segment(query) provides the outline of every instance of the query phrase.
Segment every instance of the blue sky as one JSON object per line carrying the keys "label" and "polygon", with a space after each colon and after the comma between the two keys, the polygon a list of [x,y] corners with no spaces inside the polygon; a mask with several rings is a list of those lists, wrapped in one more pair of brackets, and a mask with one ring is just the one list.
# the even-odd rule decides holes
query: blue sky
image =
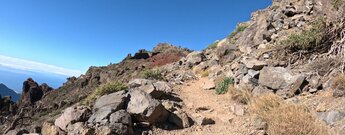
{"label": "blue sky", "polygon": [[[32,69],[50,71],[59,69],[65,74],[71,75],[84,73],[88,67],[93,65],[98,66],[106,65],[120,61],[129,53],[133,53],[141,48],[151,50],[157,43],[166,42],[196,50],[204,49],[209,44],[228,35],[235,27],[237,23],[249,20],[251,12],[264,8],[271,4],[271,0],[154,0],[40,0],[0,0],[0,65],[10,66],[26,70]],[[37,63],[32,65],[30,62]]]}

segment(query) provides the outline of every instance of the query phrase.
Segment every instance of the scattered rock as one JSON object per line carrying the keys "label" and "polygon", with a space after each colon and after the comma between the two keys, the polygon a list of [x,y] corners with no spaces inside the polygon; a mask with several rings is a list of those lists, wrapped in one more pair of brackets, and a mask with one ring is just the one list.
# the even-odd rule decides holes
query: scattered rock
{"label": "scattered rock", "polygon": [[255,78],[258,79],[259,77],[260,71],[258,71],[250,69],[249,71],[248,69],[248,74],[251,78]]}
{"label": "scattered rock", "polygon": [[[319,90],[315,88],[312,88],[308,90],[310,91],[308,92],[313,93],[315,93]],[[344,92],[344,94],[345,94],[345,93]]]}
{"label": "scattered rock", "polygon": [[120,91],[107,95],[105,95],[97,99],[93,108],[93,113],[91,117],[89,118],[88,122],[91,123],[101,123],[103,124],[107,122],[107,119],[111,113],[115,112],[122,109],[125,109],[125,102],[127,102],[129,98],[125,91]]}
{"label": "scattered rock", "polygon": [[165,121],[167,118],[169,113],[168,112],[160,102],[154,99],[149,95],[143,91],[139,90],[132,90],[129,92],[130,98],[130,100],[128,104],[127,111],[128,112],[132,115],[134,119],[140,122],[148,122],[152,124]]}
{"label": "scattered rock", "polygon": [[345,96],[345,91],[343,90],[334,90],[333,93],[333,97],[337,98]]}
{"label": "scattered rock", "polygon": [[305,80],[305,77],[303,76],[298,76],[296,80],[290,87],[289,93],[289,97],[293,97],[299,90],[300,94],[303,89],[304,88],[301,88]]}
{"label": "scattered rock", "polygon": [[343,112],[338,111],[334,110],[330,110],[332,111],[324,112],[320,112],[318,113],[318,117],[322,119],[324,121],[329,125],[334,123],[338,121],[343,119],[345,117],[345,113]]}
{"label": "scattered rock", "polygon": [[200,63],[204,60],[205,57],[203,53],[199,52],[193,52],[189,54],[186,56],[186,62],[191,64],[192,66],[196,65]]}
{"label": "scattered rock", "polygon": [[58,127],[57,127],[53,124],[52,123],[44,122],[42,126],[42,132],[41,130],[42,134],[43,135],[59,135],[59,132]]}
{"label": "scattered rock", "polygon": [[242,63],[245,64],[246,67],[250,69],[257,70],[261,70],[265,65],[266,67],[267,63],[262,61],[260,61],[256,59],[246,59],[242,60]]}
{"label": "scattered rock", "polygon": [[231,105],[231,110],[235,115],[240,116],[244,116],[245,112],[244,108],[242,107],[244,106],[237,105],[233,105],[232,107]]}
{"label": "scattered rock", "polygon": [[173,112],[179,109],[181,109],[181,104],[179,102],[168,100],[163,100],[161,101],[163,106],[164,106],[164,108],[170,112]]}
{"label": "scattered rock", "polygon": [[213,119],[202,116],[198,116],[200,117],[195,118],[195,122],[199,125],[208,125],[215,124],[215,121]]}
{"label": "scattered rock", "polygon": [[78,106],[76,107],[70,107],[66,109],[65,110],[63,114],[57,119],[55,121],[55,125],[57,126],[61,129],[65,131],[68,125],[69,124],[73,124],[77,122],[84,122],[88,119],[91,112],[91,111],[88,107],[82,106]]}
{"label": "scattered rock", "polygon": [[185,84],[183,83],[190,80],[194,80],[198,78],[196,76],[195,74],[192,70],[175,70],[171,72],[166,76],[166,77],[168,81],[169,82],[173,84]]}
{"label": "scattered rock", "polygon": [[18,135],[29,134],[29,132],[27,130],[23,129],[14,129],[16,130],[12,130],[6,133],[5,135]]}
{"label": "scattered rock", "polygon": [[216,83],[215,85],[214,81],[210,80],[205,82],[204,83],[202,87],[204,90],[210,90],[215,88],[216,87]]}
{"label": "scattered rock", "polygon": [[94,131],[90,128],[86,127],[83,122],[77,122],[77,123],[70,125],[68,125],[67,130],[68,134],[67,132],[67,135],[93,135],[94,133]]}
{"label": "scattered rock", "polygon": [[300,76],[294,76],[286,69],[282,67],[264,67],[260,72],[259,80],[259,84],[263,86],[269,87],[269,88],[277,90],[278,89],[284,89],[292,85],[299,77]]}
{"label": "scattered rock", "polygon": [[109,120],[109,124],[112,129],[116,131],[113,131],[118,134],[134,134],[132,120],[130,114],[124,110],[120,110],[110,115]]}
{"label": "scattered rock", "polygon": [[170,114],[168,120],[179,128],[181,129],[186,128],[187,128],[193,125],[193,121],[192,120],[188,115],[188,114],[180,110],[176,111],[174,111],[174,112]]}
{"label": "scattered rock", "polygon": [[282,11],[283,13],[284,14],[288,17],[292,17],[297,14],[296,8],[292,6],[288,5],[290,6],[288,6]]}
{"label": "scattered rock", "polygon": [[124,110],[120,110],[116,112],[111,114],[109,118],[109,122],[112,123],[121,123],[127,125],[131,127],[133,126],[132,124],[132,120],[130,114]]}
{"label": "scattered rock", "polygon": [[95,131],[95,134],[98,135],[113,135],[114,134],[111,128],[107,126],[100,126],[102,127],[97,127]]}
{"label": "scattered rock", "polygon": [[257,96],[267,93],[273,93],[273,91],[268,89],[261,86],[257,86],[259,87],[255,87],[252,92],[253,96]]}
{"label": "scattered rock", "polygon": [[128,85],[129,85],[129,89],[138,89],[144,91],[149,94],[154,98],[156,99],[160,99],[164,94],[168,94],[171,93],[172,89],[170,87],[166,82],[160,81],[155,81],[144,79],[137,79],[130,81]]}
{"label": "scattered rock", "polygon": [[268,126],[267,122],[266,122],[259,118],[255,119],[253,124],[256,130],[265,130],[269,127]]}

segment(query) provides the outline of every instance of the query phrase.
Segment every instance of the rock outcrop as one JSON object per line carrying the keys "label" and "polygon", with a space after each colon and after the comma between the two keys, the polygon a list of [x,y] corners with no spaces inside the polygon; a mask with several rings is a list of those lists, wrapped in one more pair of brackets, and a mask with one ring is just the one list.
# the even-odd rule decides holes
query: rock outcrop
{"label": "rock outcrop", "polygon": [[[23,83],[23,93],[19,103],[14,105],[10,97],[3,97],[0,101],[0,113],[10,117],[6,121],[12,121],[0,125],[0,134],[3,127],[10,125],[9,133],[28,133],[42,127],[41,133],[54,135],[67,134],[80,134],[84,135],[93,134],[111,135],[116,134],[148,134],[154,132],[160,133],[166,130],[190,128],[191,131],[206,130],[214,124],[219,125],[230,123],[236,126],[242,126],[252,131],[252,125],[259,125],[252,134],[266,134],[269,122],[250,123],[248,116],[248,97],[254,97],[269,93],[273,93],[288,100],[281,102],[301,103],[313,101],[305,110],[313,110],[323,102],[331,102],[334,95],[341,103],[341,98],[345,95],[341,88],[330,95],[317,93],[331,89],[333,78],[344,72],[344,64],[335,59],[343,59],[344,37],[344,17],[343,4],[339,4],[340,8],[335,10],[331,2],[324,0],[306,0],[302,1],[294,0],[273,0],[272,6],[253,13],[250,21],[239,24],[237,29],[227,37],[216,42],[215,45],[204,50],[191,52],[190,50],[177,47],[165,43],[160,44],[151,51],[140,50],[134,56],[128,55],[122,62],[102,67],[90,67],[86,74],[78,77],[70,77],[63,86],[55,90],[45,84],[39,85],[30,78]],[[192,109],[200,106],[189,105],[193,108],[187,108],[187,103],[180,99],[181,95],[176,95],[183,86],[201,78],[206,79],[210,80],[201,84],[194,89],[216,90],[223,89],[230,92],[231,99],[244,98],[239,103],[244,105],[219,105],[225,110],[221,113],[237,118],[221,118],[210,115],[214,110],[208,109],[199,115],[193,116],[201,111]],[[341,134],[345,134],[343,130],[344,108],[339,105],[335,105],[318,111],[319,118]],[[120,82],[129,85],[127,90],[101,95],[90,106],[83,106],[79,103],[101,86],[112,82]],[[310,29],[320,16],[324,16],[325,34],[302,34]],[[165,79],[160,81],[156,80],[141,79],[144,70],[159,70]],[[32,125],[25,130],[18,124],[19,118],[23,118],[29,114],[33,114],[31,118],[26,118]],[[292,43],[288,44],[286,40],[297,34],[297,38],[290,39],[297,40],[303,36],[323,36],[303,39],[303,42]],[[229,90],[223,82],[224,78],[231,80],[229,85],[233,86]],[[242,123],[231,123],[239,117]],[[17,113],[17,104],[23,113]],[[310,39],[314,40],[306,45],[302,45]],[[54,125],[48,122],[41,123],[45,121],[55,121]],[[342,84],[344,79],[340,78],[338,84]],[[25,112],[24,108],[30,108],[29,113]],[[219,99],[211,99],[218,104]],[[0,121],[5,121],[1,114]],[[61,114],[54,114],[60,111],[64,112]],[[326,99],[318,98],[325,95]],[[251,134],[248,132],[237,134]],[[201,101],[210,99],[197,99]]]}
{"label": "rock outcrop", "polygon": [[32,78],[28,78],[27,80],[23,82],[23,87],[22,94],[21,98],[19,102],[20,102],[19,106],[28,106],[32,105],[36,102],[40,100],[43,96],[44,93],[41,88]]}

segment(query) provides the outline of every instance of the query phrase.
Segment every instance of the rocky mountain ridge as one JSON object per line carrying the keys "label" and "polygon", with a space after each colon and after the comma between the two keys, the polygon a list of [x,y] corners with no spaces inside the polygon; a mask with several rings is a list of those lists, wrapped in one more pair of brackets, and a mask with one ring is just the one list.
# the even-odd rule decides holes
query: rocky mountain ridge
{"label": "rocky mountain ridge", "polygon": [[0,95],[7,96],[11,96],[12,100],[13,101],[17,101],[19,99],[20,95],[13,90],[9,88],[4,84],[0,83]]}
{"label": "rocky mountain ridge", "polygon": [[[42,94],[42,99],[36,100],[25,107],[19,106],[17,113],[7,115],[11,117],[0,126],[0,132],[8,134],[35,133],[46,135],[80,134],[85,135],[97,134],[101,135],[124,134],[244,134],[258,135],[309,134],[331,135],[344,134],[345,116],[345,97],[344,53],[345,37],[344,0],[273,0],[272,6],[253,13],[250,21],[239,24],[235,31],[227,37],[213,44],[203,51],[192,51],[167,44],[160,44],[151,51],[141,50],[133,56],[129,54],[121,63],[100,67],[91,67],[86,74],[79,77],[72,77],[59,89]],[[39,87],[33,81],[27,80],[31,91]],[[204,93],[209,94],[209,99]],[[212,106],[201,106],[204,104]]]}

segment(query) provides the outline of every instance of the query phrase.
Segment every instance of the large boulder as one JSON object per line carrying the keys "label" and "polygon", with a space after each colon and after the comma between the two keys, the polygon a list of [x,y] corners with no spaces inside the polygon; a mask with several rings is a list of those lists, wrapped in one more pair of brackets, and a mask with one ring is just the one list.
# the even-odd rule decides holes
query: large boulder
{"label": "large boulder", "polygon": [[130,100],[127,107],[127,112],[129,112],[136,121],[143,122],[147,122],[151,124],[152,124],[165,121],[167,118],[169,113],[159,101],[152,98],[150,95],[143,91],[139,90],[132,90],[129,92],[130,98]]}
{"label": "large boulder", "polygon": [[259,84],[262,86],[268,87],[268,88],[277,90],[280,89],[286,89],[292,85],[299,77],[300,76],[296,75],[295,76],[290,73],[288,69],[281,67],[264,67],[260,72],[259,80]]}
{"label": "large boulder", "polygon": [[109,118],[109,127],[111,127],[116,134],[134,134],[132,120],[130,115],[127,111],[123,110],[120,110],[116,112],[111,114]]}
{"label": "large boulder", "polygon": [[101,135],[115,135],[113,134],[120,135],[134,135],[134,133],[132,121],[130,114],[124,110],[119,110],[119,111],[112,113],[109,117],[109,122],[103,125],[96,127],[96,134]]}
{"label": "large boulder", "polygon": [[53,124],[52,123],[44,122],[42,126],[42,130],[41,131],[42,135],[59,135],[59,131],[58,127],[57,127]]}
{"label": "large boulder", "polygon": [[186,62],[191,64],[191,66],[197,65],[198,64],[202,62],[205,58],[204,54],[201,52],[193,52],[189,54],[186,56]]}
{"label": "large boulder", "polygon": [[260,61],[256,59],[245,59],[241,61],[248,69],[259,70],[261,70],[265,65],[266,67],[267,63],[262,61]]}
{"label": "large boulder", "polygon": [[169,115],[169,119],[168,117],[169,122],[173,123],[176,127],[181,129],[191,127],[193,125],[193,121],[188,115],[188,114],[181,110],[177,110],[175,111]]}
{"label": "large boulder", "polygon": [[97,99],[93,108],[93,113],[91,117],[89,118],[88,122],[94,124],[98,123],[103,124],[107,123],[108,121],[108,119],[107,119],[110,115],[112,113],[122,109],[125,109],[125,103],[127,102],[128,98],[128,96],[125,91],[121,91],[106,95],[105,95]]}
{"label": "large boulder", "polygon": [[66,129],[69,124],[73,124],[79,122],[85,122],[89,117],[91,113],[91,111],[88,107],[82,106],[79,106],[75,107],[70,107],[66,109],[65,110],[64,112],[59,118],[55,120],[55,125],[59,127],[61,129],[65,131],[66,131]]}
{"label": "large boulder", "polygon": [[93,135],[94,133],[94,131],[90,128],[86,127],[83,122],[80,122],[76,123],[72,125],[68,125],[67,130],[67,135]]}
{"label": "large boulder", "polygon": [[129,85],[129,89],[138,89],[144,91],[152,96],[153,98],[158,99],[159,99],[165,94],[171,93],[172,89],[171,88],[166,82],[160,81],[156,81],[144,79],[136,79],[131,81],[130,81],[128,85]]}

